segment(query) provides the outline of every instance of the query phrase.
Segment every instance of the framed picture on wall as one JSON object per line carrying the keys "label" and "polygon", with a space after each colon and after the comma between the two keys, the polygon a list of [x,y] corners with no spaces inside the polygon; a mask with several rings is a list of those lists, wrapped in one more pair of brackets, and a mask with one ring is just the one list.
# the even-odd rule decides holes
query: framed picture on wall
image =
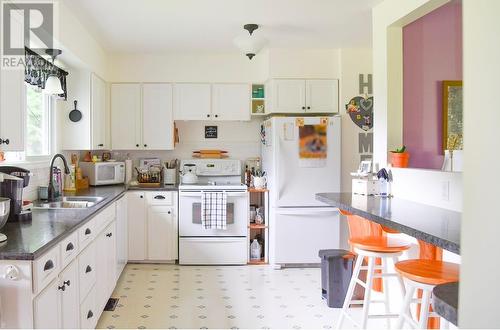
{"label": "framed picture on wall", "polygon": [[443,139],[442,143],[443,147],[443,155],[445,150],[463,150],[463,104],[462,91],[463,93],[462,81],[443,81],[443,107],[442,111],[443,115]]}

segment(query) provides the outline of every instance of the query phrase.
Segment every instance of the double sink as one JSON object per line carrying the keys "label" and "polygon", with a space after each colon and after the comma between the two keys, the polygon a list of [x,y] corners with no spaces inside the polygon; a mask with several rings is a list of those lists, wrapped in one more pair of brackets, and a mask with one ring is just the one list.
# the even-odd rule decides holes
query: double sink
{"label": "double sink", "polygon": [[103,201],[105,197],[87,196],[65,196],[55,201],[51,202],[43,201],[38,201],[34,202],[33,207],[36,209],[49,209],[53,210],[70,209],[87,209],[96,205]]}

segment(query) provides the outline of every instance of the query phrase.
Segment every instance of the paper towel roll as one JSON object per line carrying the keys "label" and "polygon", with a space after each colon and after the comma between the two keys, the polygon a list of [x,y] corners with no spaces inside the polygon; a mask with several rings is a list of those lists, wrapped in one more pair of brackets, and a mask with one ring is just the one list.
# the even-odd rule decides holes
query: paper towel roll
{"label": "paper towel roll", "polygon": [[125,183],[127,184],[131,182],[132,181],[133,165],[132,160],[130,159],[126,159],[125,162],[126,173],[125,178]]}

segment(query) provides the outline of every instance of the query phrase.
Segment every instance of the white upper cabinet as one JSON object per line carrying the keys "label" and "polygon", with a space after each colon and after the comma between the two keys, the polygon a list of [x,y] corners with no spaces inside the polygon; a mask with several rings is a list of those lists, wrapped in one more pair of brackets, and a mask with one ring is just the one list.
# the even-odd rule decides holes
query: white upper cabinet
{"label": "white upper cabinet", "polygon": [[111,86],[111,106],[112,138],[112,148],[118,150],[131,150],[138,149],[142,150],[146,149],[151,150],[172,150],[174,146],[173,109],[172,108],[172,88],[171,84],[122,84],[118,83]]}
{"label": "white upper cabinet", "polygon": [[141,89],[141,84],[132,84],[120,83],[111,85],[111,120],[112,142],[112,149],[116,149],[129,150],[141,148]]}
{"label": "white upper cabinet", "polygon": [[208,120],[212,118],[211,107],[211,84],[195,83],[180,83],[178,84],[174,84],[174,120]]}
{"label": "white upper cabinet", "polygon": [[174,149],[174,128],[172,104],[172,84],[143,84],[143,114],[142,118],[143,126],[143,148],[157,150],[169,150]]}
{"label": "white upper cabinet", "polygon": [[245,121],[250,120],[250,110],[251,88],[250,84],[214,84],[212,87],[212,114],[211,118],[214,120],[224,120],[233,121],[238,120]]}
{"label": "white upper cabinet", "polygon": [[338,80],[306,80],[306,112],[327,113],[338,113],[338,103],[339,99],[338,92]]}
{"label": "white upper cabinet", "polygon": [[[109,133],[110,131],[108,97],[108,91],[106,82],[95,74],[86,70],[76,70],[72,70],[67,78],[68,92],[68,102],[57,102],[57,115],[60,116],[61,132],[61,148],[64,150],[101,150],[110,148]],[[69,117],[70,112],[75,109],[74,101],[77,101],[76,109],[80,111],[82,116],[80,120],[76,122],[71,121]]]}
{"label": "white upper cabinet", "polygon": [[266,84],[267,94],[267,102],[266,113],[290,113],[294,114],[315,113],[338,113],[338,104],[339,100],[338,91],[338,80],[332,79],[312,79],[308,80],[294,79],[274,79]]}
{"label": "white upper cabinet", "polygon": [[305,84],[304,80],[287,80],[274,80],[271,85],[272,89],[271,93],[272,97],[272,112],[279,113],[297,113],[305,111]]}
{"label": "white upper cabinet", "polygon": [[23,151],[25,144],[25,132],[26,96],[26,88],[24,82],[24,70],[1,70],[0,79],[0,151]]}
{"label": "white upper cabinet", "polygon": [[93,73],[91,76],[91,120],[92,142],[92,149],[109,149],[109,142],[107,137],[108,129],[108,115],[106,100],[106,83],[100,78]]}

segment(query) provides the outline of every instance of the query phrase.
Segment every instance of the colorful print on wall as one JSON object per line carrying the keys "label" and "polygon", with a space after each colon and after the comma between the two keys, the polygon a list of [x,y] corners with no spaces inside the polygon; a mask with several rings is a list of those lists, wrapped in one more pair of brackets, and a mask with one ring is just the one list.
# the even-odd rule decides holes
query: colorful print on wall
{"label": "colorful print on wall", "polygon": [[346,106],[346,111],[349,115],[352,121],[359,127],[365,131],[367,131],[373,128],[373,97],[366,98],[361,96],[357,96],[352,98]]}

